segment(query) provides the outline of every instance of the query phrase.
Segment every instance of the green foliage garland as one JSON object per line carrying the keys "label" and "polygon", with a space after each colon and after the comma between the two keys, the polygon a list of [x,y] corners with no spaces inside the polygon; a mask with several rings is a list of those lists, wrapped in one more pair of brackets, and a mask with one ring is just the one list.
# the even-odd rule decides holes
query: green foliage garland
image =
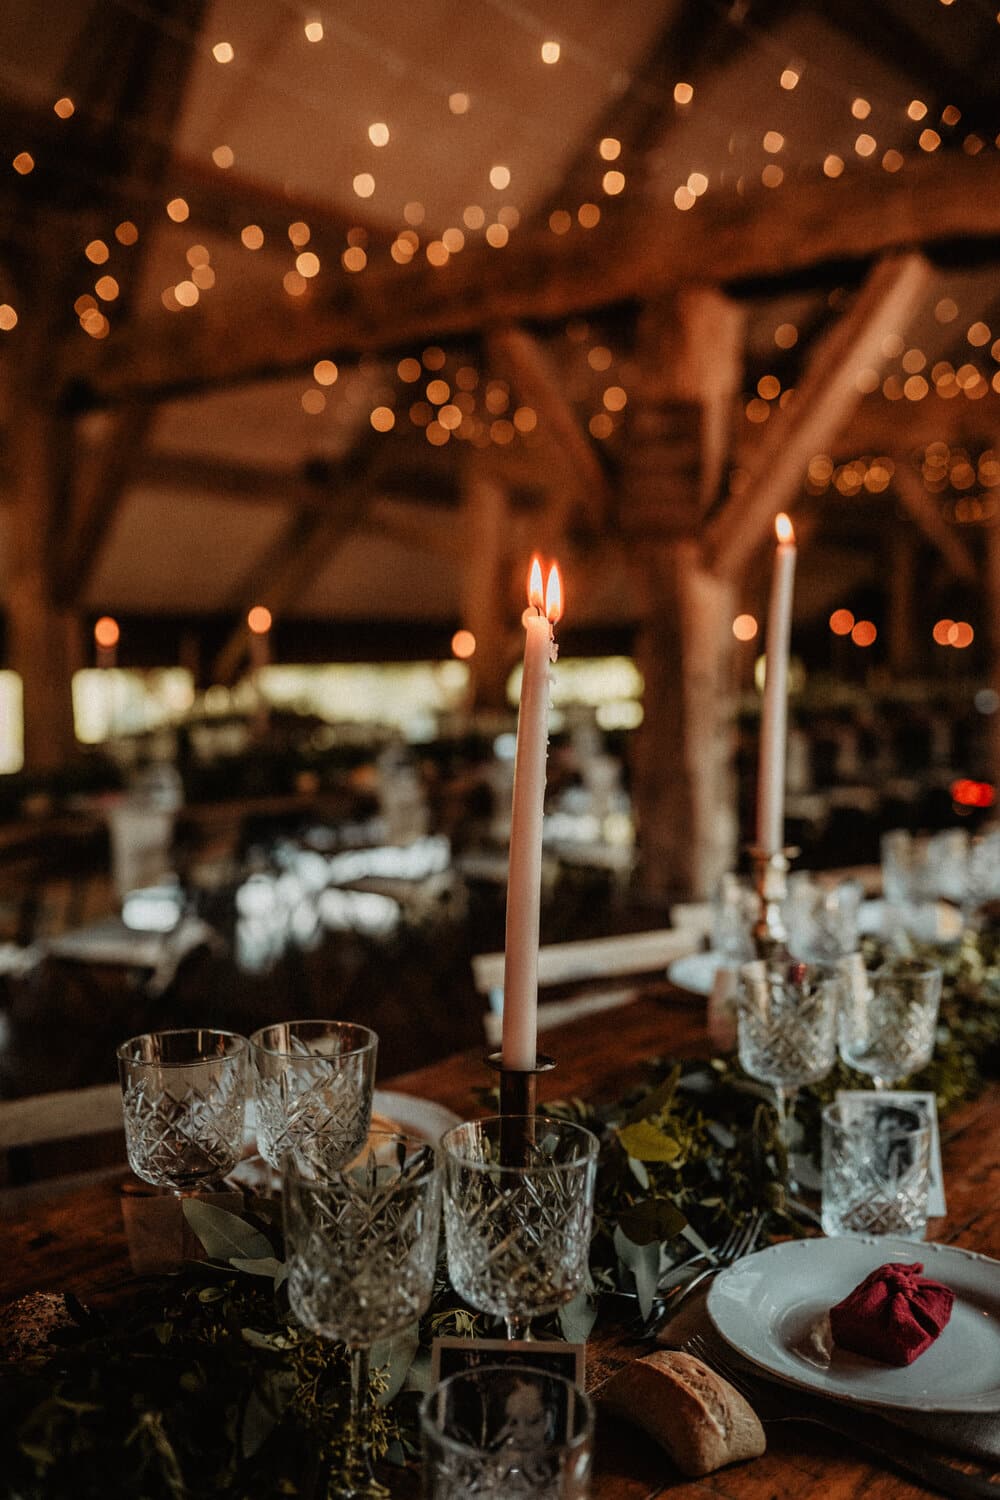
{"label": "green foliage garland", "polygon": [[[297,1326],[288,1307],[277,1205],[259,1200],[243,1219],[196,1207],[192,1224],[213,1259],[139,1284],[107,1313],[92,1313],[67,1296],[73,1321],[36,1354],[0,1369],[0,1471],[12,1500],[114,1500],[197,1500],[200,1496],[320,1497],[329,1465],[335,1465],[347,1400],[348,1361],[344,1350]],[[635,1293],[644,1314],[692,1246],[720,1241],[729,1225],[755,1206],[767,1209],[769,1231],[801,1233],[783,1202],[781,1150],[767,1093],[726,1059],[652,1063],[648,1083],[609,1107],[570,1100],[550,1110],[594,1128],[602,1140],[591,1265],[591,1307],[571,1306],[559,1321],[567,1336],[585,1337],[600,1293]],[[978,1091],[1000,1062],[1000,937],[979,934],[951,950],[925,950],[946,972],[935,1061],[912,1084],[936,1091],[942,1112]],[[375,1447],[382,1456],[401,1464],[415,1452],[416,1411],[431,1338],[440,1333],[493,1333],[489,1320],[458,1303],[441,1265],[432,1306],[416,1338],[403,1339],[374,1378],[377,1395],[394,1399],[375,1409]],[[810,1141],[819,1104],[837,1087],[866,1085],[840,1067],[819,1089],[804,1091],[800,1115]]]}

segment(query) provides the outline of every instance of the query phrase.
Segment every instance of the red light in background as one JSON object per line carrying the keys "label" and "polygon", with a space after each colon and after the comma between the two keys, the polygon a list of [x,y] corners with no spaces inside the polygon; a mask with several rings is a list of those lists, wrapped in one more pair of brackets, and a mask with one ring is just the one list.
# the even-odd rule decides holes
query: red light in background
{"label": "red light in background", "polygon": [[995,788],[991,784],[962,778],[952,783],[950,790],[953,801],[960,806],[972,808],[987,808],[995,804],[996,796]]}

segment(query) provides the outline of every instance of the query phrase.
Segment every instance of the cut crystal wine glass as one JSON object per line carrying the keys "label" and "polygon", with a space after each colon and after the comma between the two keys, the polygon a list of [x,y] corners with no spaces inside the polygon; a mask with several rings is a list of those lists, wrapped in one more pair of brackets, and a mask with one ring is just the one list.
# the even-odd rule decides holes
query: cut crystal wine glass
{"label": "cut crystal wine glass", "polygon": [[840,973],[825,967],[806,964],[784,954],[769,960],[756,960],[742,967],[738,1011],[738,1042],[740,1063],[748,1075],[771,1086],[775,1096],[780,1131],[786,1154],[788,1188],[796,1190],[789,1148],[789,1121],[798,1087],[823,1079],[833,1067],[837,1049],[837,1020],[842,988]]}
{"label": "cut crystal wine glass", "polygon": [[332,1477],[328,1495],[338,1500],[387,1494],[371,1471],[368,1368],[372,1343],[397,1335],[418,1321],[429,1305],[435,1274],[440,1217],[441,1176],[427,1148],[414,1152],[404,1137],[372,1131],[363,1159],[341,1171],[323,1171],[316,1160],[287,1155],[283,1172],[284,1218],[289,1300],[297,1319],[315,1334],[347,1344],[351,1361],[350,1407],[344,1468]]}
{"label": "cut crystal wine glass", "polygon": [[924,1067],[933,1054],[943,975],[938,967],[904,959],[892,961],[869,975],[858,955],[844,963],[845,991],[839,1026],[839,1043],[842,1060],[849,1066],[872,1076],[875,1088],[880,1090]]}
{"label": "cut crystal wine glass", "polygon": [[[474,1307],[506,1319],[508,1338],[529,1337],[531,1318],[552,1312],[581,1292],[586,1282],[598,1147],[597,1137],[581,1126],[551,1118],[498,1116],[453,1127],[440,1141],[445,1174],[444,1209],[449,1276],[455,1289]],[[519,1148],[511,1154],[504,1145],[513,1139]]]}

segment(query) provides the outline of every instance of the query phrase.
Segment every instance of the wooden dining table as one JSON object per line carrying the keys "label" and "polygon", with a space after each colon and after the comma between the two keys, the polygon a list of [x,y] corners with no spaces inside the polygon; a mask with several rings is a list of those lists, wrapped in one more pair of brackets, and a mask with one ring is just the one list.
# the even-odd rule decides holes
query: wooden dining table
{"label": "wooden dining table", "polygon": [[[864,1495],[867,1500],[910,1500],[933,1492],[863,1453],[844,1438],[796,1421],[768,1426],[766,1455],[695,1480],[684,1479],[663,1449],[638,1429],[601,1413],[600,1388],[621,1365],[654,1347],[636,1339],[633,1320],[598,1320],[587,1346],[587,1385],[597,1400],[598,1420],[593,1500],[649,1500],[666,1493],[678,1500],[838,1500]],[[33,1189],[0,1221],[0,1302],[33,1290],[72,1291],[83,1300],[98,1298],[130,1273],[120,1202],[127,1168],[94,1180]],[[557,1060],[557,1068],[539,1079],[539,1102],[562,1097],[614,1098],[642,1079],[646,1060],[655,1056],[689,1057],[709,1054],[704,1004],[663,983],[644,986],[624,1008],[571,1022],[546,1034],[544,1044]],[[942,1124],[942,1149],[948,1212],[930,1223],[929,1238],[991,1255],[1000,1251],[1000,1084],[992,1083],[975,1099],[951,1111]],[[481,1092],[492,1081],[479,1052],[467,1050],[415,1071],[381,1081],[384,1087],[441,1103],[465,1118],[486,1112]],[[416,1496],[420,1484],[412,1471],[393,1484],[393,1495]]]}

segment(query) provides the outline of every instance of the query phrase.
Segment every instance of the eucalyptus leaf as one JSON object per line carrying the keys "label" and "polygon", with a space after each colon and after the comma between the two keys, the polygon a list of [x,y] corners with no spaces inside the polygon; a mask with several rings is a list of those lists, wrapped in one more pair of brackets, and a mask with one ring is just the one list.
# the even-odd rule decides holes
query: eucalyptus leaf
{"label": "eucalyptus leaf", "polygon": [[654,1242],[644,1245],[640,1245],[630,1240],[623,1232],[620,1227],[616,1227],[614,1233],[614,1245],[620,1261],[633,1276],[641,1314],[645,1320],[649,1318],[655,1298],[659,1267],[659,1242]]}
{"label": "eucalyptus leaf", "polygon": [[252,1347],[271,1350],[284,1350],[290,1348],[294,1342],[287,1335],[280,1333],[263,1333],[251,1327],[245,1327],[241,1329],[242,1339]]}
{"label": "eucalyptus leaf", "polygon": [[714,1259],[714,1253],[704,1240],[697,1232],[691,1224],[687,1223],[680,1232],[699,1252],[709,1257],[709,1259]]}
{"label": "eucalyptus leaf", "polygon": [[717,1144],[725,1150],[730,1150],[736,1145],[736,1138],[732,1131],[725,1125],[718,1121],[709,1121],[706,1126],[708,1133]]}
{"label": "eucalyptus leaf", "polygon": [[662,1083],[643,1096],[640,1100],[625,1116],[625,1126],[627,1127],[661,1113],[667,1109],[673,1100],[681,1074],[680,1066],[675,1066]]}
{"label": "eucalyptus leaf", "polygon": [[251,1275],[275,1278],[284,1270],[283,1263],[278,1261],[274,1256],[270,1255],[255,1259],[250,1259],[240,1256],[230,1256],[230,1264],[236,1269]]}
{"label": "eucalyptus leaf", "polygon": [[669,1163],[675,1161],[681,1154],[681,1148],[676,1138],[647,1118],[618,1130],[618,1139],[629,1156],[643,1162],[656,1162]]}
{"label": "eucalyptus leaf", "polygon": [[431,1389],[432,1381],[432,1361],[430,1353],[425,1350],[417,1353],[407,1373],[404,1384],[406,1389],[426,1393]]}
{"label": "eucalyptus leaf", "polygon": [[666,1241],[681,1233],[687,1224],[686,1215],[668,1198],[650,1198],[625,1209],[619,1217],[619,1227],[630,1240],[640,1246]]}
{"label": "eucalyptus leaf", "polygon": [[645,1191],[649,1191],[650,1187],[650,1178],[644,1164],[639,1160],[632,1156],[628,1156],[628,1165],[630,1170],[640,1185]]}
{"label": "eucalyptus leaf", "polygon": [[209,1256],[214,1259],[226,1261],[235,1256],[252,1260],[273,1256],[273,1247],[267,1237],[238,1216],[198,1198],[183,1198],[182,1206],[185,1219]]}
{"label": "eucalyptus leaf", "polygon": [[296,1391],[297,1382],[290,1372],[267,1372],[252,1389],[246,1403],[240,1428],[240,1447],[244,1457],[252,1457],[258,1452],[279,1422]]}
{"label": "eucalyptus leaf", "polygon": [[597,1316],[596,1300],[583,1291],[559,1309],[559,1324],[563,1336],[569,1343],[586,1343]]}
{"label": "eucalyptus leaf", "polygon": [[419,1323],[414,1323],[390,1339],[377,1342],[371,1349],[370,1362],[372,1369],[388,1367],[388,1382],[385,1390],[377,1394],[376,1405],[386,1406],[402,1388],[419,1347],[420,1339]]}

